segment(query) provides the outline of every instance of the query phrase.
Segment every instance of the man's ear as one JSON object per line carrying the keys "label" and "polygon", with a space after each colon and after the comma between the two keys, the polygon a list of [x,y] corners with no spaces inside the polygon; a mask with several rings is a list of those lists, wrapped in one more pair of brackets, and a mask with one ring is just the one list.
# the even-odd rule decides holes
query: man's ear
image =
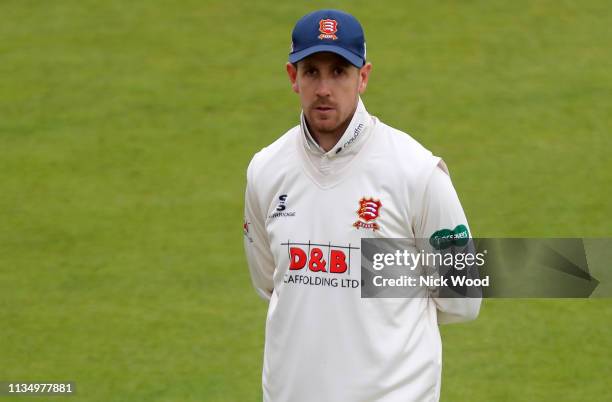
{"label": "man's ear", "polygon": [[369,75],[372,69],[372,65],[371,63],[367,63],[359,69],[359,76],[360,74],[359,83],[359,93],[361,94],[366,91],[365,90],[367,86],[369,78]]}
{"label": "man's ear", "polygon": [[299,93],[299,87],[297,83],[297,67],[292,64],[293,63],[287,62],[286,67],[287,72],[291,83],[292,89],[295,93]]}

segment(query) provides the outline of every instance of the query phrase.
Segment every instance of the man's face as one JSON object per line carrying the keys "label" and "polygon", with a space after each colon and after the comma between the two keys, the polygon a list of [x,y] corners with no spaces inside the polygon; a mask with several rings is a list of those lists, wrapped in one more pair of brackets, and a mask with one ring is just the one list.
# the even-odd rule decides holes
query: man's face
{"label": "man's face", "polygon": [[287,71],[294,91],[300,95],[301,104],[310,129],[318,134],[341,134],[346,129],[355,110],[359,94],[365,92],[371,65],[369,62],[360,69],[354,66],[341,56],[330,52],[318,52],[298,62],[297,69],[291,64],[287,62]]}

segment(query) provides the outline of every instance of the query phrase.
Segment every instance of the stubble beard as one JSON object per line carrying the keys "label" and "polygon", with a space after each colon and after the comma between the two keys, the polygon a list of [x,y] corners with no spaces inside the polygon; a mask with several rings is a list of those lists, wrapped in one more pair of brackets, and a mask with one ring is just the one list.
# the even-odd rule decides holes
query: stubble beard
{"label": "stubble beard", "polygon": [[329,137],[337,137],[337,140],[339,140],[344,132],[345,132],[355,112],[354,110],[353,113],[349,114],[346,118],[337,124],[334,124],[333,127],[328,128],[326,123],[330,120],[318,120],[324,124],[319,124],[315,125],[311,123],[318,121],[314,119],[310,119],[306,115],[306,122],[308,126],[309,130],[315,139],[320,136]]}

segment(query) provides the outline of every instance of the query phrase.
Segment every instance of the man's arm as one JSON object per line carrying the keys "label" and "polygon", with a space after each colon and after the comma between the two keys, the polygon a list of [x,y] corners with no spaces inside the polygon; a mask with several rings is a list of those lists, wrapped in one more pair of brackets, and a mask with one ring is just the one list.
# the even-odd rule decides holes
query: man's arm
{"label": "man's arm", "polygon": [[[421,242],[428,242],[432,235],[437,232],[446,229],[452,231],[458,228],[465,228],[467,235],[471,237],[466,217],[450,178],[445,164],[441,161],[442,165],[438,164],[426,185],[419,214],[416,216],[414,229],[417,240]],[[480,311],[481,298],[447,298],[433,297],[437,309],[438,323],[443,324],[467,321],[475,319]]]}
{"label": "man's arm", "polygon": [[249,269],[253,285],[258,294],[264,299],[269,300],[272,294],[274,286],[273,282],[274,264],[274,260],[270,249],[268,237],[265,228],[265,215],[261,210],[256,194],[256,190],[252,177],[252,162],[247,171],[247,183],[245,197],[244,245]]}

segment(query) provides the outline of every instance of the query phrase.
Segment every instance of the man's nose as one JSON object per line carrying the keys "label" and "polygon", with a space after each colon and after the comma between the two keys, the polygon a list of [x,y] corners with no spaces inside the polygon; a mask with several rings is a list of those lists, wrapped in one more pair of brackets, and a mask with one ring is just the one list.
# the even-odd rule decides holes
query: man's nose
{"label": "man's nose", "polygon": [[331,88],[330,83],[328,79],[320,79],[317,86],[316,91],[316,95],[320,97],[327,97],[331,95]]}

